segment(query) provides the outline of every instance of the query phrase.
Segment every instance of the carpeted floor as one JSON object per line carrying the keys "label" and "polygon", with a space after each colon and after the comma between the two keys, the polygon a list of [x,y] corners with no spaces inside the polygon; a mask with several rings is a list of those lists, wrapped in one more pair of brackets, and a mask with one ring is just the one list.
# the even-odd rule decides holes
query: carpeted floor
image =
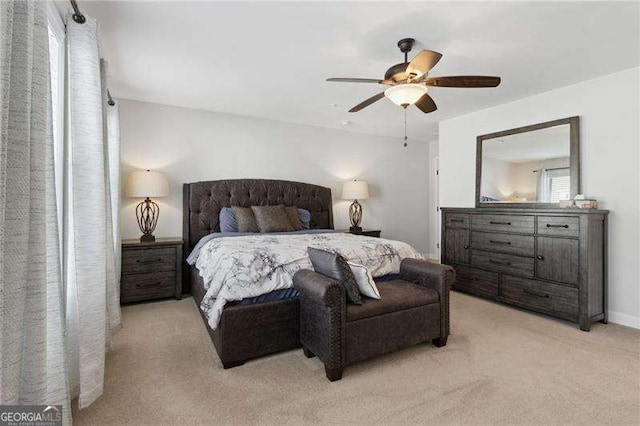
{"label": "carpeted floor", "polygon": [[114,337],[114,351],[107,356],[105,394],[89,408],[73,412],[76,424],[123,424],[302,423],[451,423],[484,424],[492,423],[525,424],[571,423],[590,424],[638,424],[640,420],[640,331],[614,325],[595,324],[590,333],[582,332],[574,325],[458,293],[452,293],[452,334],[446,347],[438,349],[428,343],[349,367],[340,382],[328,383],[319,359],[306,359],[299,350],[259,359],[230,370],[223,371],[192,299],[135,305],[123,308],[124,328]]}

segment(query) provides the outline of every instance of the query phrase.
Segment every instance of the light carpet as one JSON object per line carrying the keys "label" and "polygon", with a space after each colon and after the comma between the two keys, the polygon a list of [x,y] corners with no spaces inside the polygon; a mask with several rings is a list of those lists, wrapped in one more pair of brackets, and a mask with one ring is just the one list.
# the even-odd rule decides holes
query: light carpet
{"label": "light carpet", "polygon": [[638,424],[640,420],[640,331],[612,324],[595,324],[590,333],[581,332],[576,325],[454,292],[451,299],[452,315],[452,333],[445,348],[424,344],[347,367],[341,381],[331,383],[325,378],[323,366],[317,358],[307,360],[300,349],[259,359],[229,370],[223,370],[193,300],[168,301],[128,306],[123,309],[124,328],[113,339],[113,351],[107,356],[105,392],[92,406],[80,411],[74,406],[74,421],[78,424],[130,424],[367,423],[534,424],[567,423],[592,424]]}

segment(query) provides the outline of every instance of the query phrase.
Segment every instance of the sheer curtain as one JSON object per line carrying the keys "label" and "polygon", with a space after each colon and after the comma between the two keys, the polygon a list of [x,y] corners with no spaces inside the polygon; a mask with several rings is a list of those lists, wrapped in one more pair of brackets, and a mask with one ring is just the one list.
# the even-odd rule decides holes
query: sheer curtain
{"label": "sheer curtain", "polygon": [[65,262],[67,290],[67,315],[70,376],[74,394],[78,394],[80,407],[87,407],[103,393],[105,352],[109,349],[111,333],[120,326],[119,289],[119,237],[118,222],[119,194],[119,132],[111,127],[117,125],[117,106],[112,112],[106,102],[105,63],[101,64],[98,47],[97,26],[95,19],[85,15],[86,23],[77,24],[69,14],[67,18],[68,110],[68,139],[66,145],[67,166],[65,170],[66,199],[65,224]]}
{"label": "sheer curtain", "polygon": [[61,275],[54,171],[47,21],[44,2],[4,1],[0,3],[0,285],[0,404],[63,404],[64,422],[70,424],[69,393],[65,365],[63,285]]}

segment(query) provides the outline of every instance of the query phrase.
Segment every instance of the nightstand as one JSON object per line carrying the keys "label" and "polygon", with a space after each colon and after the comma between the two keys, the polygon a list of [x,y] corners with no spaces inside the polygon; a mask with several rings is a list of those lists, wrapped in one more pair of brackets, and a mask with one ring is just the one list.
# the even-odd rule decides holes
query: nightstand
{"label": "nightstand", "polygon": [[179,238],[158,238],[153,242],[142,242],[138,239],[122,241],[122,268],[120,301],[124,303],[144,301],[172,297],[182,299],[182,262],[183,240]]}
{"label": "nightstand", "polygon": [[352,231],[348,229],[344,229],[346,230],[341,230],[342,232],[365,236],[373,237],[377,237],[379,238],[381,234],[381,230],[362,229],[361,231]]}

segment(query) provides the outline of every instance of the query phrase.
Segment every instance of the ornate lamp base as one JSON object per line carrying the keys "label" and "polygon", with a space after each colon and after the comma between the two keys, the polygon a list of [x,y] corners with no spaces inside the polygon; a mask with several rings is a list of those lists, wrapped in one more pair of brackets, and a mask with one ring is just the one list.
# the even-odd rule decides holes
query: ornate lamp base
{"label": "ornate lamp base", "polygon": [[140,239],[141,242],[151,242],[155,241],[155,237],[153,233],[156,227],[159,215],[159,206],[148,197],[136,206],[136,215],[139,227],[143,234]]}
{"label": "ornate lamp base", "polygon": [[362,231],[360,225],[362,218],[362,207],[358,201],[354,200],[349,209],[349,213],[351,224],[350,231]]}

